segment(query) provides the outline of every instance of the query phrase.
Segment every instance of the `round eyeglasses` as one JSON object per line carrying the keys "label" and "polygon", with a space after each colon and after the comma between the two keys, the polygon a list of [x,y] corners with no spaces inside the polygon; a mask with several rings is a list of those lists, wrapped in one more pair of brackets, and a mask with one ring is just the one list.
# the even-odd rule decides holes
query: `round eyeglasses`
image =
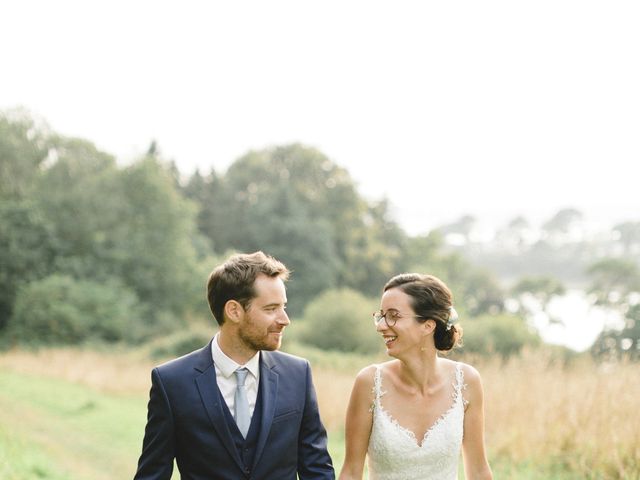
{"label": "round eyeglasses", "polygon": [[376,328],[383,319],[388,327],[393,327],[399,319],[407,317],[414,318],[427,318],[419,315],[404,315],[400,312],[396,310],[390,309],[385,312],[381,310],[377,311],[372,314],[374,324]]}

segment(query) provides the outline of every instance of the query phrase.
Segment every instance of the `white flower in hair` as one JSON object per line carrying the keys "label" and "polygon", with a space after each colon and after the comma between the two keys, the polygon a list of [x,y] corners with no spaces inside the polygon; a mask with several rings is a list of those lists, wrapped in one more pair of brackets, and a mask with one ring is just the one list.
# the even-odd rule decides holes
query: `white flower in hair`
{"label": "white flower in hair", "polygon": [[452,306],[448,308],[450,312],[449,317],[447,321],[446,327],[447,331],[451,329],[453,325],[457,323],[458,319],[458,314],[454,307]]}

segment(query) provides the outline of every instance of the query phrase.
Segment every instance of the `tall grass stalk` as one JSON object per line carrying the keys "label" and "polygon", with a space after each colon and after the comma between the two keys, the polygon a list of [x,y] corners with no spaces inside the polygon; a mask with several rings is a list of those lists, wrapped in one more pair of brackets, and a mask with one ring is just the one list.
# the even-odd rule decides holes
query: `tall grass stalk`
{"label": "tall grass stalk", "polygon": [[[640,393],[640,363],[597,364],[586,357],[567,362],[539,351],[532,351],[506,361],[495,359],[468,359],[482,374],[485,393],[486,439],[490,460],[500,474],[495,478],[622,479],[640,479],[640,416],[638,412]],[[0,369],[24,374],[50,377],[89,387],[98,394],[130,402],[132,397],[140,400],[136,409],[142,418],[150,383],[149,371],[156,362],[148,359],[147,352],[94,352],[87,350],[50,349],[37,352],[11,351],[0,354]],[[297,346],[292,353],[310,357],[322,416],[330,435],[332,453],[337,467],[342,464],[345,410],[355,374],[368,363],[384,361],[386,357],[363,357],[313,351]],[[140,419],[134,434],[140,438],[128,441],[137,448],[141,441],[144,418]],[[23,442],[28,440],[29,432],[19,432]],[[70,406],[77,400],[69,399]]]}

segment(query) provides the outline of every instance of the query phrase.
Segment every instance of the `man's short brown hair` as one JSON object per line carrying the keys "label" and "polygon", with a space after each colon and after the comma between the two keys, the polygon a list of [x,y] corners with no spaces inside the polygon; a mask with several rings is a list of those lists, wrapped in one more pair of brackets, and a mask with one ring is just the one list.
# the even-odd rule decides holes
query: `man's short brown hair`
{"label": "man's short brown hair", "polygon": [[220,326],[224,323],[224,306],[230,300],[235,300],[241,304],[245,310],[249,308],[251,301],[256,295],[254,283],[259,274],[263,274],[272,277],[280,277],[284,282],[288,279],[290,272],[284,264],[261,251],[248,254],[237,254],[232,256],[222,264],[215,268],[209,276],[207,284],[207,298],[211,312]]}

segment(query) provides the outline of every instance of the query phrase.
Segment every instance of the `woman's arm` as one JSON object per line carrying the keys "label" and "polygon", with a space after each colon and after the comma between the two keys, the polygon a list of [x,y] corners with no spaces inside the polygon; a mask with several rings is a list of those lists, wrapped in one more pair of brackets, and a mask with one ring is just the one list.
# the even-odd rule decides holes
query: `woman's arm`
{"label": "woman's arm", "polygon": [[483,390],[480,375],[474,368],[468,365],[464,365],[464,375],[466,386],[464,396],[468,403],[465,413],[464,422],[463,453],[465,476],[466,480],[492,480],[492,473],[487,460],[485,451],[484,432],[484,421]]}
{"label": "woman's arm", "polygon": [[372,424],[372,415],[371,408],[373,401],[373,381],[375,366],[369,366],[359,372],[355,380],[346,414],[345,435],[345,460],[338,480],[362,480],[364,465]]}

